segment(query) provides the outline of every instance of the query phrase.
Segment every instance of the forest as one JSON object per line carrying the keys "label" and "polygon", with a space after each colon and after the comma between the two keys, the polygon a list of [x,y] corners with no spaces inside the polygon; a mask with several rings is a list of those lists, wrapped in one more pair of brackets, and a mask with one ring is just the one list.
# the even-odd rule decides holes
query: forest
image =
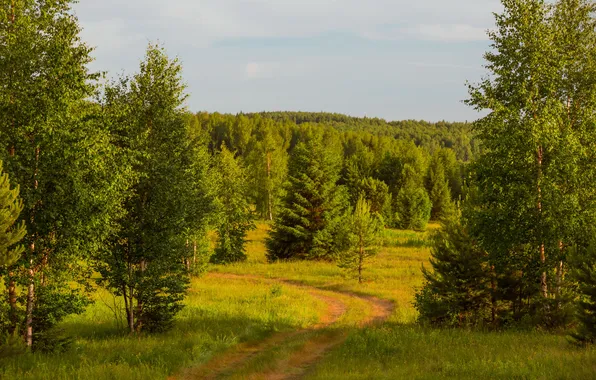
{"label": "forest", "polygon": [[187,109],[188,94],[179,57],[169,57],[165,45],[149,43],[136,72],[117,75],[89,70],[94,50],[81,39],[81,27],[69,0],[3,0],[0,11],[0,379],[132,378],[203,378],[592,378],[596,373],[596,67],[596,4],[588,0],[502,0],[503,12],[495,15],[495,29],[488,31],[492,48],[484,54],[486,77],[478,83],[468,83],[467,105],[486,114],[475,122],[390,121],[331,113],[281,111],[229,114]]}

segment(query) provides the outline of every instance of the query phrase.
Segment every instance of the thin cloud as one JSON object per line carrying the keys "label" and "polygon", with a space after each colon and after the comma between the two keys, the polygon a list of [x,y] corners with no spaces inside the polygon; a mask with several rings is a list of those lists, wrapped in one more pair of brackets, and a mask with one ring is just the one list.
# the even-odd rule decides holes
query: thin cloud
{"label": "thin cloud", "polygon": [[466,24],[451,24],[447,25],[443,24],[420,24],[408,31],[415,36],[425,39],[441,41],[484,41],[488,40],[487,29]]}
{"label": "thin cloud", "polygon": [[253,79],[273,77],[278,70],[279,72],[281,66],[279,62],[250,62],[246,64],[245,71],[245,75],[247,79]]}

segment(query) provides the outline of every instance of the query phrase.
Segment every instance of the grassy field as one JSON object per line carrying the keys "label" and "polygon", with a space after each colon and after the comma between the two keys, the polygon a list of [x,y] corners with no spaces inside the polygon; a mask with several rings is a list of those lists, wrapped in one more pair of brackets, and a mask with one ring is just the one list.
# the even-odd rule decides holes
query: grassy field
{"label": "grassy field", "polygon": [[[197,368],[215,358],[221,357],[232,348],[288,333],[287,338],[267,348],[235,369],[232,378],[244,378],[253,373],[267,373],[275,359],[289,357],[303,345],[326,332],[314,328],[325,316],[325,294],[334,294],[346,309],[334,326],[346,340],[329,350],[306,374],[307,379],[346,379],[457,378],[596,379],[596,349],[577,349],[568,343],[566,337],[533,331],[500,333],[456,330],[434,330],[414,325],[416,314],[412,304],[414,287],[421,285],[420,266],[428,260],[427,234],[388,230],[385,237],[385,247],[370,263],[365,273],[367,281],[362,285],[331,263],[302,262],[266,264],[263,241],[268,226],[262,223],[249,235],[248,262],[236,265],[210,267],[212,274],[193,281],[191,292],[173,330],[161,335],[134,337],[126,335],[111,310],[120,306],[107,294],[98,292],[98,302],[83,315],[70,318],[61,325],[67,334],[78,337],[69,352],[54,355],[34,354],[0,360],[0,379],[164,379],[187,368]],[[362,327],[357,324],[369,312],[367,303],[348,294],[372,295],[393,301],[395,308],[393,314],[381,325]],[[275,279],[291,280],[320,289],[319,294]],[[290,335],[299,329],[305,332],[299,335]]]}

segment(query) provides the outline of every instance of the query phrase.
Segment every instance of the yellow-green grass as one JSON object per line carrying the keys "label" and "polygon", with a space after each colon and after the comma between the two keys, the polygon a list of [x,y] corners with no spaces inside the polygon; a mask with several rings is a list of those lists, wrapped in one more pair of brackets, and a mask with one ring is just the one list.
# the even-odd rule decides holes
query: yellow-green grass
{"label": "yellow-green grass", "polygon": [[265,235],[267,224],[259,224],[259,228],[248,237],[256,248],[251,250],[248,262],[243,264],[211,268],[216,271],[258,274],[265,276],[287,278],[323,288],[375,295],[393,300],[396,305],[394,315],[382,326],[351,329],[347,341],[333,350],[309,372],[307,378],[322,379],[397,379],[420,378],[424,379],[451,378],[483,379],[488,378],[511,379],[596,379],[596,350],[592,348],[578,348],[569,343],[566,336],[535,331],[523,332],[490,332],[424,328],[415,325],[416,312],[412,304],[415,288],[422,284],[421,265],[428,265],[430,250],[427,244],[416,244],[420,240],[427,241],[432,231],[437,229],[438,225],[430,225],[427,232],[387,230],[385,236],[385,245],[369,264],[365,274],[368,281],[361,285],[333,263],[294,262],[266,264],[264,247],[258,244]]}
{"label": "yellow-green grass", "polygon": [[88,309],[84,315],[71,317],[60,326],[66,334],[77,337],[73,346],[68,352],[57,354],[30,354],[0,360],[0,379],[163,379],[182,368],[199,365],[206,362],[213,356],[240,342],[261,340],[277,331],[290,331],[316,324],[325,305],[322,301],[295,287],[275,284],[265,281],[206,277],[193,280],[191,291],[186,301],[186,306],[177,318],[175,328],[169,333],[136,337],[127,335],[117,323],[111,310],[114,306],[112,297],[104,292],[98,293],[98,302]]}
{"label": "yellow-green grass", "polygon": [[396,324],[386,324],[385,326],[353,332],[342,346],[332,352],[319,363],[309,377],[311,379],[440,379],[444,378],[463,379],[594,379],[596,374],[596,350],[592,348],[579,348],[570,344],[565,337],[538,332],[487,332],[456,330],[436,330]]}
{"label": "yellow-green grass", "polygon": [[384,239],[385,243],[378,255],[369,260],[364,271],[365,282],[361,284],[354,280],[353,275],[340,268],[335,264],[330,262],[314,262],[298,261],[267,263],[263,241],[267,234],[268,223],[257,223],[257,230],[251,232],[248,237],[249,243],[248,258],[247,262],[223,266],[212,266],[209,270],[229,273],[259,275],[270,278],[284,278],[325,289],[352,292],[365,295],[372,295],[391,300],[397,305],[391,320],[409,324],[415,320],[416,314],[411,304],[413,299],[414,289],[422,284],[421,266],[428,261],[431,250],[427,247],[403,247],[399,245],[409,239],[426,239],[430,232],[439,226],[430,224],[428,232],[386,230]]}

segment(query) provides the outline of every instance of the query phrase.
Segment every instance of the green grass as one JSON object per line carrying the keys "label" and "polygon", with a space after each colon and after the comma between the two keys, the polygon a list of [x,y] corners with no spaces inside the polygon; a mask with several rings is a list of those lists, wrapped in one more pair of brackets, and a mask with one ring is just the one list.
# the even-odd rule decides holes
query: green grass
{"label": "green grass", "polygon": [[[427,243],[429,233],[387,230],[383,249],[369,264],[365,272],[366,282],[362,285],[332,263],[292,262],[267,264],[263,242],[268,225],[259,222],[258,229],[249,234],[247,263],[227,266],[211,266],[209,270],[215,272],[258,275],[270,278],[285,278],[324,289],[346,291],[382,297],[394,301],[396,308],[390,319],[381,326],[361,329],[354,325],[366,312],[366,305],[358,300],[345,298],[350,310],[337,324],[348,336],[347,341],[334,349],[311,370],[307,377],[315,379],[428,379],[449,378],[482,379],[487,378],[510,379],[596,379],[596,352],[594,348],[580,349],[568,343],[566,336],[535,332],[488,332],[457,330],[437,330],[415,326],[416,312],[412,305],[414,288],[421,285],[421,266],[427,263],[430,253]],[[164,379],[183,368],[198,366],[238,343],[261,340],[277,331],[291,331],[316,324],[324,307],[321,301],[300,288],[263,280],[231,279],[208,277],[193,280],[191,292],[173,330],[164,334],[136,337],[128,336],[113,318],[113,299],[104,292],[98,293],[98,302],[83,315],[72,317],[60,325],[67,334],[78,337],[70,351],[60,354],[33,354],[0,360],[0,379]],[[240,374],[266,369],[275,358],[287,356],[307,338],[307,334],[270,349],[240,368]],[[431,224],[430,230],[439,228]]]}
{"label": "green grass", "polygon": [[379,328],[369,328],[351,334],[344,345],[333,352],[320,363],[309,378],[316,379],[434,379],[448,378],[459,379],[593,379],[596,373],[596,351],[592,349],[579,349],[569,344],[564,337],[536,332],[512,332],[492,333],[457,330],[435,330],[412,326],[389,324]]}
{"label": "green grass", "polygon": [[110,308],[113,304],[110,296],[104,293],[98,295],[99,301],[82,315],[71,317],[61,325],[67,334],[78,337],[73,347],[66,353],[52,355],[42,354],[30,354],[0,361],[0,378],[13,379],[163,379],[181,368],[198,365],[205,362],[214,355],[240,342],[261,340],[276,331],[293,330],[311,325],[318,321],[320,311],[324,306],[322,302],[301,291],[289,286],[277,286],[264,281],[234,280],[211,278],[193,279],[192,290],[186,302],[186,306],[177,318],[175,327],[171,332],[151,336],[131,337],[124,333],[122,326],[118,326]]}

